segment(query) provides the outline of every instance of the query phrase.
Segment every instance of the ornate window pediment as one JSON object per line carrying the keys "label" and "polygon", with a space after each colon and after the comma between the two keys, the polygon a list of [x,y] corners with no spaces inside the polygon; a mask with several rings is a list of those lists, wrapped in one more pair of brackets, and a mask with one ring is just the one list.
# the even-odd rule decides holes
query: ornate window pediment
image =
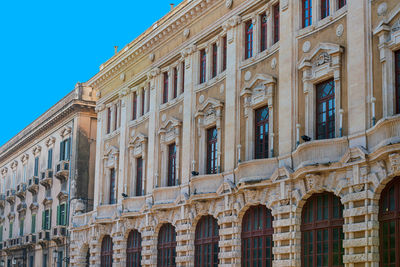
{"label": "ornate window pediment", "polygon": [[68,137],[70,135],[72,130],[71,127],[67,126],[66,126],[61,130],[60,135],[63,139],[64,138]]}
{"label": "ornate window pediment", "polygon": [[46,146],[49,147],[53,146],[54,145],[56,140],[55,137],[49,137],[46,141]]}
{"label": "ornate window pediment", "polygon": [[118,148],[114,146],[110,146],[108,143],[106,146],[106,151],[104,155],[105,165],[106,168],[116,168],[117,166],[119,153],[119,149]]}
{"label": "ornate window pediment", "polygon": [[35,157],[39,155],[42,149],[40,145],[35,145],[37,146],[33,147],[32,152]]}
{"label": "ornate window pediment", "polygon": [[268,106],[273,106],[273,99],[275,88],[276,83],[276,79],[270,75],[266,74],[257,74],[252,80],[245,84],[245,88],[241,92],[241,97],[244,97],[244,102],[246,107],[251,107],[253,108],[261,104],[268,104]]}
{"label": "ornate window pediment", "polygon": [[131,147],[131,152],[133,157],[138,157],[142,155],[146,148],[145,147],[147,143],[148,137],[141,133],[139,133],[134,136],[130,138],[129,145],[130,149]]}
{"label": "ornate window pediment", "polygon": [[175,141],[176,141],[176,139],[180,137],[180,130],[182,123],[181,121],[175,118],[171,118],[171,119],[165,122],[160,129],[159,132],[161,140],[159,140],[163,143],[169,143]]}
{"label": "ornate window pediment", "polygon": [[18,165],[18,161],[17,160],[13,160],[15,161],[12,161],[11,166],[10,166],[13,171],[15,171]]}
{"label": "ornate window pediment", "polygon": [[26,153],[24,154],[20,157],[20,159],[23,165],[27,164],[29,157],[30,156]]}
{"label": "ornate window pediment", "polygon": [[199,106],[198,110],[195,115],[196,118],[198,118],[199,126],[207,127],[215,123],[217,124],[217,128],[221,127],[220,126],[219,124],[222,116],[223,102],[213,98],[209,98]]}
{"label": "ornate window pediment", "polygon": [[3,167],[0,172],[0,174],[3,176],[1,177],[5,177],[8,172],[8,168],[7,167]]}

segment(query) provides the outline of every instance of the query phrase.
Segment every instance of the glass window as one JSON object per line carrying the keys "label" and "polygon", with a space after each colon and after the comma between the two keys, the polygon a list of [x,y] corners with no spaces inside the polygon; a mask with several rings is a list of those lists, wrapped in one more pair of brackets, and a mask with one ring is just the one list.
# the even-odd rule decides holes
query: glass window
{"label": "glass window", "polygon": [[181,77],[182,75],[181,82],[181,89],[182,93],[184,92],[185,84],[185,64],[184,60],[181,64]]}
{"label": "glass window", "polygon": [[174,79],[173,90],[174,88],[173,93],[173,97],[175,98],[177,97],[178,81],[178,71],[177,67],[174,67],[173,71]]}
{"label": "glass window", "polygon": [[268,158],[269,142],[269,110],[267,106],[255,110],[255,158],[258,159],[264,158]]}
{"label": "glass window", "polygon": [[212,267],[218,267],[219,259],[218,261],[219,247],[219,227],[216,219],[211,216],[203,216],[199,221],[196,227],[195,238],[195,267],[201,267],[205,266]]}
{"label": "glass window", "polygon": [[127,257],[127,267],[140,267],[141,265],[141,258],[142,260],[141,253],[141,234],[136,230],[129,232],[129,234],[127,244],[127,249],[126,253]]}
{"label": "glass window", "polygon": [[176,266],[175,257],[176,259],[176,232],[174,227],[170,224],[164,224],[161,228],[158,237],[157,252],[157,267],[172,267]]}
{"label": "glass window", "polygon": [[39,157],[35,157],[34,166],[34,176],[37,177],[39,176]]}
{"label": "glass window", "polygon": [[223,56],[222,67],[222,71],[225,71],[226,70],[227,62],[227,38],[225,35],[222,39],[223,51]]}
{"label": "glass window", "polygon": [[101,267],[112,267],[113,259],[113,243],[111,237],[108,235],[107,235],[103,237],[101,248]]}
{"label": "glass window", "polygon": [[200,83],[204,83],[206,80],[206,53],[205,49],[202,49],[200,52]]}
{"label": "glass window", "polygon": [[216,43],[215,42],[212,46],[212,77],[213,78],[217,76],[217,68],[218,52],[218,48]]}
{"label": "glass window", "polygon": [[138,119],[137,118],[137,94],[135,91],[132,96],[132,120]]}
{"label": "glass window", "polygon": [[49,149],[48,152],[48,162],[47,166],[48,164],[47,168],[49,169],[52,169],[53,161],[53,149]]}
{"label": "glass window", "polygon": [[136,196],[141,196],[143,193],[142,182],[143,184],[143,161],[141,157],[136,159],[137,160],[136,178]]}
{"label": "glass window", "polygon": [[307,201],[302,210],[302,222],[301,226],[302,238],[302,267],[309,267],[326,266],[333,267],[344,266],[343,261],[343,257],[344,251],[342,243],[343,237],[343,231],[342,229],[344,221],[343,216],[343,206],[338,197],[331,193],[324,192],[322,193],[312,195]]}
{"label": "glass window", "polygon": [[302,0],[302,18],[303,28],[310,26],[312,23],[312,0]]}
{"label": "glass window", "polygon": [[168,98],[169,82],[169,77],[168,72],[165,72],[163,76],[164,77],[163,92],[163,96],[162,103],[164,103],[168,102]]}
{"label": "glass window", "polygon": [[395,87],[396,87],[395,92],[395,96],[396,102],[395,104],[396,108],[396,113],[399,114],[400,114],[400,50],[399,50],[395,52]]}
{"label": "glass window", "polygon": [[321,19],[325,18],[325,17],[329,16],[330,12],[330,8],[329,1],[331,0],[321,0]]}
{"label": "glass window", "polygon": [[70,156],[70,138],[63,140],[60,144],[60,161],[67,160],[69,160]]}
{"label": "glass window", "polygon": [[217,173],[218,169],[218,163],[217,152],[218,154],[217,147],[217,139],[218,132],[216,128],[217,127],[214,127],[207,130],[207,174],[213,174]]}
{"label": "glass window", "polygon": [[116,203],[115,188],[115,170],[113,167],[110,171],[110,175],[109,194],[109,204],[114,204]]}
{"label": "glass window", "polygon": [[338,0],[338,8],[341,8],[345,6],[346,4],[346,0]]}
{"label": "glass window", "polygon": [[169,186],[173,186],[177,185],[176,176],[176,147],[175,143],[168,145],[168,181],[167,185]]}
{"label": "glass window", "polygon": [[245,25],[245,59],[251,58],[253,55],[253,25],[252,21],[248,21]]}
{"label": "glass window", "polygon": [[273,9],[274,23],[274,43],[277,43],[279,41],[280,37],[280,16],[279,7],[279,3],[275,5],[274,5]]}
{"label": "glass window", "polygon": [[272,267],[273,257],[272,249],[273,247],[273,241],[272,236],[274,231],[272,224],[273,218],[269,209],[262,205],[252,207],[247,210],[243,218],[241,239],[242,237],[242,267],[249,267],[257,266],[268,267]]}
{"label": "glass window", "polygon": [[317,100],[316,129],[316,133],[317,139],[327,139],[335,137],[335,89],[334,80],[332,79],[321,83],[316,86]]}
{"label": "glass window", "polygon": [[110,106],[107,110],[107,133],[110,133],[111,131],[111,110]]}
{"label": "glass window", "polygon": [[35,233],[36,231],[36,214],[32,214],[31,221],[31,233]]}
{"label": "glass window", "polygon": [[260,45],[260,50],[263,51],[267,49],[267,16],[268,15],[264,14],[262,15],[261,16],[261,28]]}

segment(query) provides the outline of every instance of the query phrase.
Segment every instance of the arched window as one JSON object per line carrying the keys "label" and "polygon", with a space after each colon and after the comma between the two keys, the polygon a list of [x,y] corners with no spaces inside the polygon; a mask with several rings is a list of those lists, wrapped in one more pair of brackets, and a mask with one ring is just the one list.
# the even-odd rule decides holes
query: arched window
{"label": "arched window", "polygon": [[400,266],[400,218],[400,177],[397,177],[388,184],[383,191],[381,195],[380,202],[379,216],[380,230],[380,266],[383,267]]}
{"label": "arched window", "polygon": [[101,252],[101,267],[112,267],[113,259],[113,245],[111,237],[108,234],[106,237],[105,235],[102,241]]}
{"label": "arched window", "polygon": [[85,267],[90,267],[90,249],[89,248],[87,249],[86,258]]}
{"label": "arched window", "polygon": [[158,237],[158,243],[157,248],[158,252],[157,259],[157,266],[160,267],[172,267],[176,266],[175,257],[176,259],[176,235],[175,228],[170,224],[164,224],[161,228]]}
{"label": "arched window", "polygon": [[127,244],[127,249],[126,253],[127,257],[127,267],[140,267],[141,265],[141,234],[136,230],[129,232],[129,234]]}
{"label": "arched window", "polygon": [[272,267],[273,255],[272,251],[273,245],[272,234],[273,236],[273,229],[272,224],[273,218],[269,209],[262,205],[249,208],[246,213],[243,219],[242,230],[242,267],[258,266],[263,267]]}
{"label": "arched window", "polygon": [[218,267],[218,258],[219,248],[218,244],[219,240],[219,227],[216,220],[211,216],[205,216],[201,218],[196,227],[195,240],[195,267]]}
{"label": "arched window", "polygon": [[340,202],[340,199],[331,193],[324,192],[324,193],[315,194],[308,199],[302,211],[302,222],[301,226],[302,238],[302,267],[308,267],[327,266],[331,267],[344,266],[343,261],[343,254],[344,252],[342,244],[343,236],[343,218],[342,214],[343,210],[343,206]]}

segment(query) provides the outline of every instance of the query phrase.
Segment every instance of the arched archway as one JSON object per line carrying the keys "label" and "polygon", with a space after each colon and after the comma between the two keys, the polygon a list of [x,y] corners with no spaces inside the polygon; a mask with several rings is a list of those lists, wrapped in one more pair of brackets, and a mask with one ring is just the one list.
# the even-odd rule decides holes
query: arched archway
{"label": "arched archway", "polygon": [[176,234],[175,227],[169,223],[162,225],[162,226],[159,232],[158,238],[157,251],[158,252],[157,257],[157,267],[173,267],[177,265],[175,260],[176,256]]}
{"label": "arched archway", "polygon": [[306,202],[302,211],[302,222],[301,226],[302,240],[301,246],[302,250],[302,267],[308,267],[327,266],[331,267],[344,266],[343,261],[343,257],[344,251],[342,243],[343,239],[343,207],[339,198],[332,193],[324,192],[323,193],[313,194]]}
{"label": "arched archway", "polygon": [[101,267],[112,267],[113,259],[113,245],[112,238],[108,235],[107,235],[103,237],[101,248]]}
{"label": "arched archway", "polygon": [[265,267],[272,267],[273,255],[272,251],[273,243],[272,236],[274,231],[272,225],[273,218],[270,210],[262,205],[250,207],[246,212],[243,218],[241,238],[242,236],[242,267],[258,266]]}
{"label": "arched archway", "polygon": [[400,177],[396,177],[390,182],[386,186],[382,192],[380,198],[379,209],[380,239],[380,266],[383,267],[400,266],[400,193]]}
{"label": "arched archway", "polygon": [[141,234],[136,230],[132,230],[129,234],[127,242],[127,248],[126,252],[127,262],[127,267],[140,267],[141,265]]}
{"label": "arched archway", "polygon": [[216,219],[211,216],[203,216],[199,221],[196,227],[195,238],[195,267],[217,267],[219,262],[218,258],[219,248],[219,227]]}

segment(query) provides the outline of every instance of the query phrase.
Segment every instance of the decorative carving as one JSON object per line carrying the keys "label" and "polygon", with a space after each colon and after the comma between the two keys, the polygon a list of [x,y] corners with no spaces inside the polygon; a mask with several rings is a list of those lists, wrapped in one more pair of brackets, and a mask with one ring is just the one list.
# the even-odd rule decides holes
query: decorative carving
{"label": "decorative carving", "polygon": [[72,127],[66,126],[61,130],[60,135],[60,136],[64,138],[68,136],[70,134],[71,134],[72,129],[70,128]]}
{"label": "decorative carving", "polygon": [[396,174],[400,172],[400,154],[396,153],[394,153],[389,155],[389,160],[391,168],[391,174]]}
{"label": "decorative carving", "polygon": [[154,68],[149,72],[148,77],[150,79],[154,78],[159,75],[161,71],[160,68]]}
{"label": "decorative carving", "polygon": [[276,58],[273,58],[271,61],[271,68],[274,69],[275,69],[277,65],[277,61]]}
{"label": "decorative carving", "polygon": [[336,28],[336,35],[337,37],[341,37],[342,36],[344,31],[344,27],[343,24],[339,24]]}
{"label": "decorative carving", "polygon": [[203,103],[205,99],[204,95],[200,95],[199,98],[199,103],[202,104]]}
{"label": "decorative carving", "polygon": [[54,137],[49,137],[46,142],[46,146],[49,147],[53,145],[54,145],[54,144],[56,140]]}
{"label": "decorative carving", "polygon": [[226,7],[230,9],[231,8],[233,4],[233,0],[226,0],[225,5]]}
{"label": "decorative carving", "polygon": [[303,43],[303,45],[302,49],[304,53],[306,53],[310,51],[311,47],[311,43],[308,41],[307,41]]}
{"label": "decorative carving", "polygon": [[313,66],[317,67],[322,65],[326,63],[330,63],[331,61],[331,57],[327,52],[323,52],[319,54],[316,58],[313,63]]}
{"label": "decorative carving", "polygon": [[149,60],[153,62],[155,59],[155,54],[153,53],[152,52],[149,56]]}
{"label": "decorative carving", "polygon": [[187,47],[181,52],[181,56],[184,58],[191,55],[192,54],[197,51],[197,47],[196,45],[192,45],[188,47]]}
{"label": "decorative carving", "polygon": [[227,20],[222,26],[224,30],[228,30],[239,25],[241,22],[241,17],[237,15],[235,16],[234,16]]}
{"label": "decorative carving", "polygon": [[188,38],[190,34],[190,30],[191,29],[188,28],[184,29],[183,34],[185,38]]}
{"label": "decorative carving", "polygon": [[387,12],[387,4],[388,3],[384,2],[382,3],[378,6],[377,11],[378,16],[385,16]]}
{"label": "decorative carving", "polygon": [[223,94],[224,92],[224,88],[225,90],[224,85],[225,84],[221,84],[220,89],[220,93]]}
{"label": "decorative carving", "polygon": [[398,19],[393,25],[391,29],[391,30],[393,33],[399,31],[400,29],[400,19]]}
{"label": "decorative carving", "polygon": [[252,75],[251,71],[246,71],[245,75],[244,76],[245,81],[249,81],[250,80]]}
{"label": "decorative carving", "polygon": [[40,145],[35,146],[32,150],[32,152],[34,156],[38,156],[40,154],[41,150],[42,149]]}
{"label": "decorative carving", "polygon": [[120,78],[121,81],[125,81],[126,76],[125,73],[121,73],[119,78]]}

